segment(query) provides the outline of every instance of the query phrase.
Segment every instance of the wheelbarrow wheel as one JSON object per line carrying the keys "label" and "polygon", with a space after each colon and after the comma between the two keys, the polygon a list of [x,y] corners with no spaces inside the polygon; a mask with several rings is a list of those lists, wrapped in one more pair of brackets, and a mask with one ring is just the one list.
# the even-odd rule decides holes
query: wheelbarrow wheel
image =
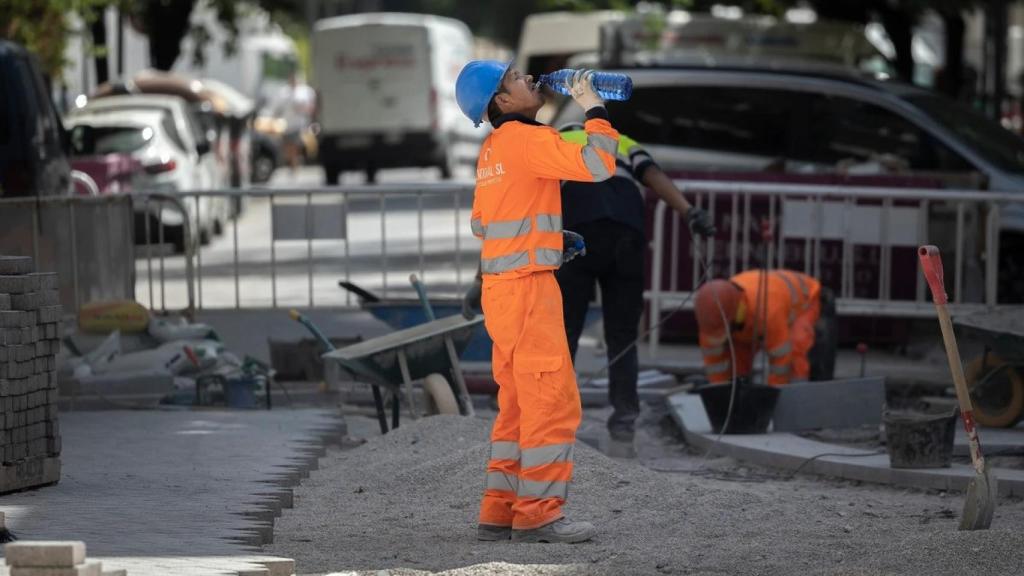
{"label": "wheelbarrow wheel", "polygon": [[456,399],[450,385],[443,375],[437,373],[433,373],[425,377],[423,384],[424,391],[429,399],[429,413],[433,415],[436,414],[447,415],[445,414],[457,415],[460,413]]}
{"label": "wheelbarrow wheel", "polygon": [[979,425],[989,427],[1011,427],[1024,417],[1024,381],[1016,370],[995,354],[990,353],[986,356],[980,355],[968,362],[965,368],[965,375],[974,405],[975,419]]}

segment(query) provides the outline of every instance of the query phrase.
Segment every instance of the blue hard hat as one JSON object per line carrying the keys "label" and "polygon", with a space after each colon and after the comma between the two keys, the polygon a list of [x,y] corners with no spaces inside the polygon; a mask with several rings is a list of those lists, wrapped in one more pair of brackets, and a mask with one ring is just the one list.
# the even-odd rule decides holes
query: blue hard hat
{"label": "blue hard hat", "polygon": [[476,60],[468,63],[461,71],[456,82],[456,100],[462,112],[478,127],[481,123],[486,109],[492,98],[499,90],[503,77],[513,62],[504,63],[493,60]]}

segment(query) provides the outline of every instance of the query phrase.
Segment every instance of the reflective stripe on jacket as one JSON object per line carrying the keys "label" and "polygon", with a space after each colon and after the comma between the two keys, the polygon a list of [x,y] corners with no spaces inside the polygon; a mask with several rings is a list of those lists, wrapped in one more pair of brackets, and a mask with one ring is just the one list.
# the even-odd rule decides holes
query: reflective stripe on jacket
{"label": "reflective stripe on jacket", "polygon": [[589,137],[586,145],[563,141],[557,131],[520,115],[505,115],[495,120],[495,131],[484,141],[478,163],[471,224],[473,234],[482,239],[481,269],[484,274],[512,273],[519,275],[542,270],[555,270],[561,265],[563,244],[561,199],[559,184],[561,180],[592,182],[606,180],[614,174],[619,135],[607,120],[607,112],[601,107],[588,112],[585,128]]}

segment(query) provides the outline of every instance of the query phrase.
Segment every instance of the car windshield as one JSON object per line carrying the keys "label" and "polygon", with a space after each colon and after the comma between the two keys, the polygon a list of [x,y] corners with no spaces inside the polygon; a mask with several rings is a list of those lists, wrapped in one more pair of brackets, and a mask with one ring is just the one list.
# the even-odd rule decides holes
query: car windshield
{"label": "car windshield", "polygon": [[79,156],[88,155],[100,155],[116,153],[130,153],[141,149],[151,141],[154,135],[153,129],[149,127],[100,127],[84,125],[79,125],[71,129],[71,143],[72,153]]}
{"label": "car windshield", "polygon": [[944,98],[932,95],[916,95],[905,98],[954,134],[979,155],[1002,170],[1017,173],[1024,173],[1024,139],[1003,128],[998,124],[965,106]]}

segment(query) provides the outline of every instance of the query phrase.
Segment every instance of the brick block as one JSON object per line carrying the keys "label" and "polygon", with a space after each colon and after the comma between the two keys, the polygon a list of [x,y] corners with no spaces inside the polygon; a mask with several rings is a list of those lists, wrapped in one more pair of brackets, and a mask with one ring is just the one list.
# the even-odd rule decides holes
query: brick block
{"label": "brick block", "polygon": [[60,436],[53,438],[47,438],[47,449],[48,455],[53,456],[57,456],[61,453],[62,449],[62,441]]}
{"label": "brick block", "polygon": [[45,395],[45,404],[52,404],[56,403],[59,399],[59,393],[57,389],[48,389],[44,391]]}
{"label": "brick block", "polygon": [[34,273],[29,273],[28,276],[37,278],[39,283],[39,290],[57,290],[59,287],[59,278],[57,273],[53,272],[38,272]]}
{"label": "brick block", "polygon": [[36,292],[39,290],[39,279],[25,275],[0,275],[0,293],[5,293],[15,295]]}
{"label": "brick block", "polygon": [[0,310],[10,310],[11,304],[10,299],[10,295],[5,293],[0,293]]}
{"label": "brick block", "polygon": [[50,404],[45,407],[45,420],[56,420],[58,416],[58,409],[56,404]]}
{"label": "brick block", "polygon": [[57,389],[58,385],[58,377],[56,371],[49,371],[46,375],[46,389]]}
{"label": "brick block", "polygon": [[44,422],[46,433],[47,438],[55,438],[60,436],[60,430],[59,421],[53,420],[48,420]]}
{"label": "brick block", "polygon": [[15,353],[14,359],[19,362],[27,361],[36,358],[36,349],[35,345],[19,345],[13,348]]}
{"label": "brick block", "polygon": [[[63,307],[58,304],[56,305],[42,305],[37,311],[37,321],[41,324],[55,323],[60,321],[63,313]],[[56,294],[56,291],[51,293]]]}
{"label": "brick block", "polygon": [[[11,295],[11,308],[15,310],[32,311],[36,312],[33,317],[38,319],[38,311],[44,307],[48,309],[47,316],[51,317],[55,314],[53,308],[59,304],[59,296],[56,290],[44,290]],[[60,312],[56,311],[56,320],[49,320],[52,322],[60,319]]]}
{"label": "brick block", "polygon": [[33,375],[35,366],[34,360],[25,362],[10,361],[0,363],[0,379],[6,379],[11,380],[22,379]]}
{"label": "brick block", "polygon": [[59,337],[59,325],[55,323],[47,324],[41,327],[44,328],[44,333],[42,337],[50,339],[54,339]]}
{"label": "brick block", "polygon": [[28,274],[33,271],[33,261],[31,257],[23,256],[0,256],[0,275],[19,275]]}
{"label": "brick block", "polygon": [[293,576],[295,573],[295,560],[287,558],[273,558],[269,559],[259,559],[255,562],[262,565],[269,571],[270,576]]}
{"label": "brick block", "polygon": [[86,547],[84,542],[78,541],[19,541],[5,545],[4,552],[7,565],[19,568],[35,567],[48,568],[68,568],[83,564],[86,560]]}
{"label": "brick block", "polygon": [[40,329],[38,325],[33,324],[33,325],[22,328],[22,344],[28,344],[36,342],[40,339]]}
{"label": "brick block", "polygon": [[35,326],[35,314],[19,310],[7,310],[5,311],[0,311],[0,328],[21,328]]}
{"label": "brick block", "polygon": [[6,345],[21,344],[22,342],[22,333],[20,328],[10,328],[0,327],[0,344]]}
{"label": "brick block", "polygon": [[50,568],[44,567],[34,568],[28,567],[24,568],[16,567],[11,569],[10,576],[102,576],[102,566],[100,561],[90,561],[77,566],[61,568]]}

